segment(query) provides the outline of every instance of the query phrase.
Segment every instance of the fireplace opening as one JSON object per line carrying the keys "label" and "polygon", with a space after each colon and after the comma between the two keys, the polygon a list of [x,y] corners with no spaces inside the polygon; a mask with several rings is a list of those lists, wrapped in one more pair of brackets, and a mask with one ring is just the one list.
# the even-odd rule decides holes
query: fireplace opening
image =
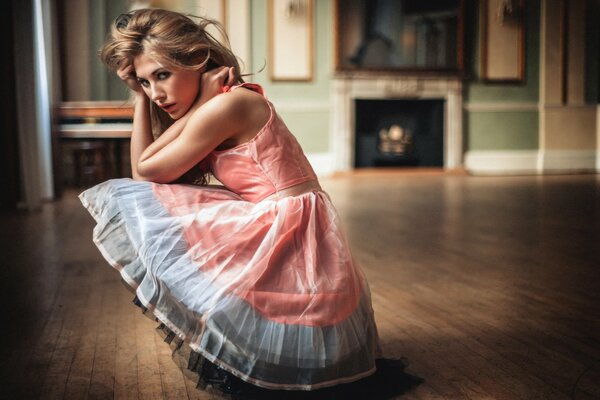
{"label": "fireplace opening", "polygon": [[375,100],[357,99],[355,103],[355,167],[444,167],[444,100],[414,99]]}

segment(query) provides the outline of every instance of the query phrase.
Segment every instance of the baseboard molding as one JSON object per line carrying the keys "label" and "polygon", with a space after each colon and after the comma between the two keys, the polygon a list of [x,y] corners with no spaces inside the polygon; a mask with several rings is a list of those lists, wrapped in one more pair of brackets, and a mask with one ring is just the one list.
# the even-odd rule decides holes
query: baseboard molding
{"label": "baseboard molding", "polygon": [[511,174],[518,175],[533,174],[556,173],[595,172],[600,172],[600,152],[595,150],[556,150],[552,151],[534,150],[517,150],[513,151],[470,151],[465,154],[465,168],[469,173],[477,175],[498,175]]}
{"label": "baseboard molding", "polygon": [[468,172],[474,174],[490,175],[499,174],[538,174],[538,150],[518,150],[516,151],[468,151],[465,155],[465,167]]}
{"label": "baseboard molding", "polygon": [[[600,150],[554,150],[550,151],[538,150],[513,150],[511,151],[468,151],[465,155],[465,168],[470,174],[479,175],[522,175],[554,173],[600,172]],[[335,172],[334,154],[328,152],[306,153],[308,159],[318,176],[326,176]]]}
{"label": "baseboard molding", "polygon": [[597,164],[598,157],[600,156],[596,150],[558,150],[546,151],[540,150],[540,169],[545,172],[571,172],[584,171],[582,172],[598,171]]}
{"label": "baseboard molding", "polygon": [[333,173],[334,169],[335,161],[332,153],[326,152],[321,153],[306,153],[306,156],[316,173],[320,177],[329,175]]}

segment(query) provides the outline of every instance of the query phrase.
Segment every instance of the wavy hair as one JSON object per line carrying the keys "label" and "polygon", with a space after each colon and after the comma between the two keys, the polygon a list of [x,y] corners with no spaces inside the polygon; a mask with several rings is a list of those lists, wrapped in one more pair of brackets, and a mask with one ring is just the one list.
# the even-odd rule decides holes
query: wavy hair
{"label": "wavy hair", "polygon": [[[168,68],[176,68],[190,70],[211,69],[222,66],[235,67],[235,75],[234,82],[244,82],[239,72],[241,71],[238,60],[231,50],[225,30],[219,22],[206,18],[185,15],[164,9],[139,9],[119,16],[113,24],[110,35],[100,52],[101,61],[111,70],[115,71],[133,64],[134,58],[141,54],[146,54]],[[166,112],[151,102],[151,116],[153,135],[158,136],[173,122]],[[212,25],[224,39],[224,45],[206,30]]]}

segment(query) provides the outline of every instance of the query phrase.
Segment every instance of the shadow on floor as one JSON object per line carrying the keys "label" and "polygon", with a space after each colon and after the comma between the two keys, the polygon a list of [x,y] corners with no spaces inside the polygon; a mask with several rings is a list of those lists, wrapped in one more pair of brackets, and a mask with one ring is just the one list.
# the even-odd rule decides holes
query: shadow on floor
{"label": "shadow on floor", "polygon": [[355,382],[309,392],[305,391],[296,391],[270,390],[258,388],[240,381],[227,390],[234,400],[272,400],[279,399],[326,400],[349,399],[362,399],[377,400],[392,399],[410,391],[423,382],[422,378],[410,374],[405,371],[407,365],[406,361],[395,359],[379,359],[376,364],[378,369],[375,374]]}

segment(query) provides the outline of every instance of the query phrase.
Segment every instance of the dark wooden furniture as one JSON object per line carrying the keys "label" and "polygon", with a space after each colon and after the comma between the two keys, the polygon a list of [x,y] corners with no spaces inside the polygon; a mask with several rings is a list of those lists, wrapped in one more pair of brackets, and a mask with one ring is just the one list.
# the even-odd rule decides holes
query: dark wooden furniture
{"label": "dark wooden furniture", "polygon": [[62,104],[59,111],[60,123],[59,127],[61,142],[69,142],[73,159],[75,183],[77,186],[88,185],[113,177],[123,177],[123,142],[130,139],[131,133],[133,111],[131,105],[121,102],[68,102]]}

